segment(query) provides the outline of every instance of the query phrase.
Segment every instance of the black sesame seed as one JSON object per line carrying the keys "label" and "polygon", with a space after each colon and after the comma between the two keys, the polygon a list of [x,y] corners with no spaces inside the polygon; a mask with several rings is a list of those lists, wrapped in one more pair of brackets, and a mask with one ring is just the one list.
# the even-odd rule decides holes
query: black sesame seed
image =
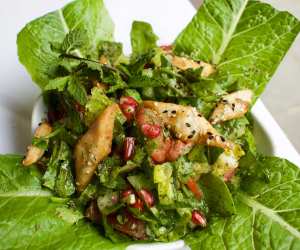
{"label": "black sesame seed", "polygon": [[221,141],[224,142],[225,142],[225,138],[222,136],[220,136]]}
{"label": "black sesame seed", "polygon": [[226,104],[227,102],[228,104],[228,101],[224,99],[222,99],[221,102]]}
{"label": "black sesame seed", "polygon": [[188,138],[189,139],[193,138],[193,135],[189,135]]}
{"label": "black sesame seed", "polygon": [[202,117],[202,115],[200,114],[198,114],[198,117]]}
{"label": "black sesame seed", "polygon": [[188,127],[191,127],[191,124],[187,123],[184,124]]}
{"label": "black sesame seed", "polygon": [[168,111],[169,110],[164,110],[163,113],[167,113]]}
{"label": "black sesame seed", "polygon": [[176,110],[174,110],[170,112],[173,114],[176,114]]}
{"label": "black sesame seed", "polygon": [[196,132],[194,129],[192,132],[193,136]]}
{"label": "black sesame seed", "polygon": [[210,136],[214,135],[210,132],[207,132],[208,137],[209,136]]}
{"label": "black sesame seed", "polygon": [[232,103],[232,108],[233,112],[235,108],[235,104],[233,103]]}
{"label": "black sesame seed", "polygon": [[214,136],[213,135],[209,135],[208,138],[210,140],[214,139]]}

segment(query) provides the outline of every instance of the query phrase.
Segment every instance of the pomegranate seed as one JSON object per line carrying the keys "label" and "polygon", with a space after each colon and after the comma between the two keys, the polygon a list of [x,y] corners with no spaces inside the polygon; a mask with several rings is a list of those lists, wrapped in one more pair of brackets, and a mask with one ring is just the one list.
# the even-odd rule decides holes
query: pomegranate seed
{"label": "pomegranate seed", "polygon": [[147,137],[153,139],[159,136],[161,132],[161,127],[159,125],[143,124],[141,127],[142,133]]}
{"label": "pomegranate seed", "polygon": [[148,207],[152,207],[154,204],[154,197],[152,193],[145,189],[141,189],[139,192],[139,196],[143,199]]}
{"label": "pomegranate seed", "polygon": [[122,201],[127,203],[129,205],[134,205],[136,202],[136,195],[132,189],[129,189],[125,190],[121,193]]}
{"label": "pomegranate seed", "polygon": [[120,198],[116,195],[112,195],[111,200],[113,204],[114,204],[118,203],[119,199]]}
{"label": "pomegranate seed", "polygon": [[192,221],[195,225],[199,225],[203,227],[205,227],[207,224],[207,222],[205,217],[203,213],[199,211],[195,210],[192,213]]}
{"label": "pomegranate seed", "polygon": [[121,197],[124,198],[125,198],[132,194],[134,194],[134,191],[131,189],[127,189],[123,191],[122,190]]}
{"label": "pomegranate seed", "polygon": [[139,211],[143,211],[144,205],[143,206],[143,201],[141,199],[137,198],[136,202],[132,205],[131,206],[139,210]]}
{"label": "pomegranate seed", "polygon": [[125,97],[123,95],[120,99],[120,104],[123,105],[121,104],[126,104],[131,105],[136,107],[138,106],[138,102],[132,97],[128,96]]}
{"label": "pomegranate seed", "polygon": [[126,137],[123,145],[123,159],[126,161],[131,160],[133,156],[135,151],[135,138],[133,137]]}
{"label": "pomegranate seed", "polygon": [[138,106],[138,102],[133,98],[129,96],[125,97],[121,97],[120,100],[120,107],[124,115],[127,119],[128,121],[132,119],[134,117],[136,110]]}

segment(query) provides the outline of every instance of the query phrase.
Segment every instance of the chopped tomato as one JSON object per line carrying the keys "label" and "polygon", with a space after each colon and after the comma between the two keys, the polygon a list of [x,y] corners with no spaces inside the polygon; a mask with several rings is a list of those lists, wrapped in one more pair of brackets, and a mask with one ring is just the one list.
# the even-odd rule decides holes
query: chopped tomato
{"label": "chopped tomato", "polygon": [[172,144],[172,140],[169,138],[167,138],[164,140],[163,136],[162,136],[155,139],[156,140],[157,148],[152,151],[151,157],[154,163],[159,163],[157,164],[163,163],[167,161],[167,155],[170,149]]}
{"label": "chopped tomato", "polygon": [[152,152],[151,156],[152,160],[156,163],[160,163],[176,161],[180,156],[184,154],[184,152],[191,146],[179,140],[173,140],[170,138],[163,139],[163,136],[162,138],[158,138],[156,144],[159,146]]}
{"label": "chopped tomato", "polygon": [[154,125],[150,124],[148,124],[146,123],[141,126],[142,133],[147,137],[151,139],[153,139],[159,136],[161,132],[161,128],[160,125],[152,124]]}
{"label": "chopped tomato", "polygon": [[169,162],[175,161],[182,155],[183,155],[186,150],[191,147],[191,145],[183,142],[179,140],[173,140],[172,143],[172,145],[167,155],[167,161],[171,161]]}
{"label": "chopped tomato", "polygon": [[202,191],[201,190],[196,182],[196,181],[191,178],[190,178],[186,184],[189,189],[194,195],[196,198],[196,199],[200,200],[203,195]]}

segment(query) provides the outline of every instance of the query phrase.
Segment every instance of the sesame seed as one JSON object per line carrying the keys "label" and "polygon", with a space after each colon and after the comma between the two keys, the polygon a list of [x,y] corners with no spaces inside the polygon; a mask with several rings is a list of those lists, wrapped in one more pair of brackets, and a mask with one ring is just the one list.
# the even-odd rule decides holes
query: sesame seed
{"label": "sesame seed", "polygon": [[233,103],[232,103],[232,108],[233,112],[235,108],[235,104]]}
{"label": "sesame seed", "polygon": [[222,99],[221,102],[226,104],[227,102],[228,104],[228,101],[224,99]]}
{"label": "sesame seed", "polygon": [[172,114],[176,114],[176,110],[172,110],[171,114],[172,112]]}
{"label": "sesame seed", "polygon": [[169,110],[164,110],[163,113],[167,113],[168,111]]}
{"label": "sesame seed", "polygon": [[222,136],[220,136],[221,141],[224,142],[225,142],[225,138]]}
{"label": "sesame seed", "polygon": [[188,127],[191,127],[191,124],[187,123],[184,124]]}
{"label": "sesame seed", "polygon": [[198,114],[198,117],[202,117],[202,115],[200,114]]}
{"label": "sesame seed", "polygon": [[207,132],[208,137],[209,136],[210,136],[214,135],[210,132]]}
{"label": "sesame seed", "polygon": [[209,135],[208,138],[210,140],[214,139],[214,136],[213,135]]}
{"label": "sesame seed", "polygon": [[193,137],[192,133],[191,135],[188,136],[188,139],[194,138]]}
{"label": "sesame seed", "polygon": [[196,132],[194,129],[192,132],[193,136]]}

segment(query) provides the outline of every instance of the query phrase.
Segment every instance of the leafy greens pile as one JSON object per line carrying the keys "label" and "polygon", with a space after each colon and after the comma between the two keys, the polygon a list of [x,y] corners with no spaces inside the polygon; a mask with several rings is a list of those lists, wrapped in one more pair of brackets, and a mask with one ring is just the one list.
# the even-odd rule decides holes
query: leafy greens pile
{"label": "leafy greens pile", "polygon": [[[159,201],[165,205],[140,214],[134,209],[130,210],[135,216],[151,225],[149,240],[169,241],[184,237],[185,242],[193,249],[247,249],[300,249],[300,169],[286,160],[264,156],[257,152],[252,131],[252,119],[250,113],[243,117],[216,125],[216,129],[228,139],[241,145],[245,154],[240,160],[239,169],[232,181],[226,184],[223,179],[211,173],[204,174],[216,161],[222,152],[214,147],[196,146],[191,152],[172,163],[157,164],[153,173],[146,172],[150,163],[147,159],[147,149],[137,146],[134,158],[125,164],[115,155],[110,156],[100,164],[93,182],[79,195],[75,193],[72,152],[74,145],[95,119],[107,106],[118,100],[120,96],[130,96],[139,102],[146,99],[172,102],[184,105],[191,105],[207,117],[224,94],[243,89],[252,89],[257,100],[300,30],[300,22],[288,13],[275,10],[270,5],[250,0],[206,0],[193,19],[172,44],[177,55],[215,64],[216,73],[208,78],[201,77],[200,70],[174,71],[167,57],[157,45],[157,37],[149,24],[135,21],[131,32],[132,54],[130,58],[123,55],[121,44],[113,41],[113,24],[101,0],[76,0],[63,8],[32,21],[19,33],[17,42],[20,62],[25,66],[35,82],[41,87],[48,110],[48,120],[53,123],[54,130],[45,138],[34,138],[32,144],[47,151],[37,166],[26,168],[21,165],[21,156],[9,155],[0,155],[0,238],[4,240],[1,249],[31,248],[36,249],[52,248],[57,249],[125,249],[131,242],[130,238],[117,233],[105,218],[100,227],[84,220],[84,210],[89,200],[102,196],[98,206],[103,214],[107,212],[107,193],[123,188],[126,184],[122,175],[131,171],[138,174],[127,176],[128,181],[136,190],[142,184],[153,190],[158,187]],[[197,202],[188,189],[175,195],[167,184],[184,181],[195,174],[196,170],[202,173],[198,183],[204,194],[204,201]],[[203,229],[189,232],[190,207],[197,207],[208,216],[208,226]],[[126,128],[124,115],[118,113],[114,130],[114,145],[122,145]],[[153,175],[155,183],[144,177]],[[97,193],[99,184],[105,192]],[[199,163],[200,169],[195,169],[193,163]],[[121,207],[108,206],[110,211]],[[101,235],[102,229],[110,240]]]}

